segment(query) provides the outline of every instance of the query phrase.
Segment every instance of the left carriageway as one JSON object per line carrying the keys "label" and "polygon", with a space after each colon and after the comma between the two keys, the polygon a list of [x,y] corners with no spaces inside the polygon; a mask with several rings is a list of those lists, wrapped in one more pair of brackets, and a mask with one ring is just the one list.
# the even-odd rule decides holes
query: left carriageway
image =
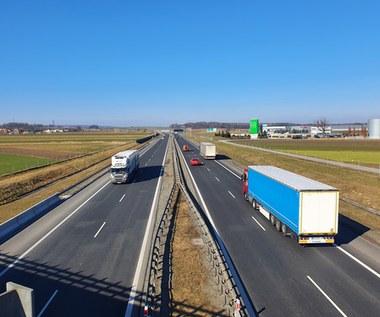
{"label": "left carriageway", "polygon": [[[34,289],[35,309],[36,316],[127,316],[127,307],[129,316],[139,316],[141,290],[135,283],[139,278],[140,269],[137,265],[148,224],[162,171],[168,143],[168,135],[155,141],[141,153],[139,170],[129,183],[116,185],[110,183],[108,173],[5,242],[0,245],[0,293],[4,292],[6,282],[11,281]],[[134,296],[134,307],[128,306],[131,292]]]}

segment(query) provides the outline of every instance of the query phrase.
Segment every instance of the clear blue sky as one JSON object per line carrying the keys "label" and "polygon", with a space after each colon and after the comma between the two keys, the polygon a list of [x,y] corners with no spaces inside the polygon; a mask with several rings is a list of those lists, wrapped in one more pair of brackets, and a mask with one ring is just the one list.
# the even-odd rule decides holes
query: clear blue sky
{"label": "clear blue sky", "polygon": [[139,125],[160,126],[195,121],[244,122],[256,117],[262,122],[285,122],[310,123],[323,117],[332,123],[361,122],[380,117],[380,0],[167,0],[45,0],[0,0],[0,124],[11,121],[50,124],[87,124],[126,126]]}

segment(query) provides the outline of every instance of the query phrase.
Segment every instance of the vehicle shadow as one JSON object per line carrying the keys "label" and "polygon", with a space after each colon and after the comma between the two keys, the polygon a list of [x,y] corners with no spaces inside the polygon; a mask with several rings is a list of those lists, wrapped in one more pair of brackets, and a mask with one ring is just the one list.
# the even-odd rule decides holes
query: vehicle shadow
{"label": "vehicle shadow", "polygon": [[217,154],[216,156],[216,160],[229,160],[232,159],[228,156],[221,154]]}
{"label": "vehicle shadow", "polygon": [[136,174],[130,179],[128,183],[139,182],[143,182],[158,178],[161,175],[162,167],[161,165],[157,166],[154,166],[140,167]]}
{"label": "vehicle shadow", "polygon": [[349,243],[370,230],[371,229],[345,216],[340,214],[339,217],[339,224],[338,235],[337,235],[335,240],[335,244],[340,245],[348,244]]}

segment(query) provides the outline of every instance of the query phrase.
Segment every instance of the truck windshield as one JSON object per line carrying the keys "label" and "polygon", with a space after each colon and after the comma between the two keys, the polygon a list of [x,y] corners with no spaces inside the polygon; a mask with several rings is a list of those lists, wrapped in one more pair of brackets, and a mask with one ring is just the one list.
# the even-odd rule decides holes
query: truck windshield
{"label": "truck windshield", "polygon": [[111,173],[115,174],[124,173],[128,170],[125,168],[111,168]]}

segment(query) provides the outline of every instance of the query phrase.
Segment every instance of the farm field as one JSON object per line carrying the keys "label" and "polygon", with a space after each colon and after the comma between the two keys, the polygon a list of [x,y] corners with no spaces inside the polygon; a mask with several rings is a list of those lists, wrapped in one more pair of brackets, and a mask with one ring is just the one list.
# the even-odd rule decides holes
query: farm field
{"label": "farm field", "polygon": [[14,173],[22,170],[26,170],[30,168],[38,167],[50,164],[57,161],[55,159],[51,159],[42,157],[35,157],[23,156],[8,154],[0,154],[0,176]]}
{"label": "farm field", "polygon": [[129,133],[97,132],[88,133],[81,132],[77,133],[44,134],[32,135],[0,135],[0,177],[6,175],[25,170],[46,165],[53,163],[102,151],[124,144],[133,143],[138,139],[149,135],[141,132]]}
{"label": "farm field", "polygon": [[267,149],[280,151],[297,154],[340,162],[357,164],[370,167],[379,167],[380,161],[380,140],[348,139],[303,139],[299,140],[283,139],[267,139],[265,140],[249,140],[235,141],[238,143]]}

